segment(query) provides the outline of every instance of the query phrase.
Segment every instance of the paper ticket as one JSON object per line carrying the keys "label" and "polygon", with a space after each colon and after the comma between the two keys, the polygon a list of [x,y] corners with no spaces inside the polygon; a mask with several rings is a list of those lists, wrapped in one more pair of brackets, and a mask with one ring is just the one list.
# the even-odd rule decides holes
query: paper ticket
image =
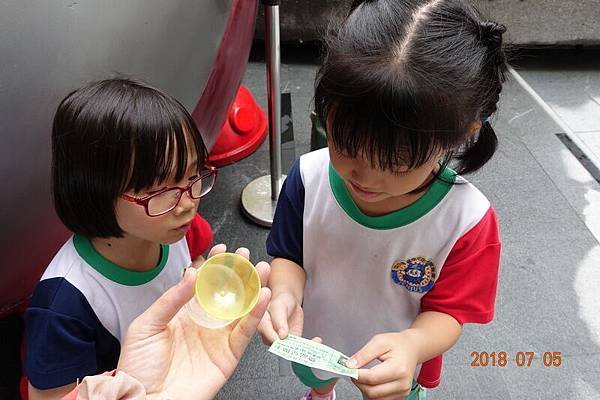
{"label": "paper ticket", "polygon": [[287,360],[301,364],[309,367],[327,371],[335,374],[352,377],[357,380],[358,376],[358,369],[349,368],[345,365],[349,358],[340,352],[328,346],[300,337],[289,334],[286,339],[277,339],[270,347],[268,351]]}

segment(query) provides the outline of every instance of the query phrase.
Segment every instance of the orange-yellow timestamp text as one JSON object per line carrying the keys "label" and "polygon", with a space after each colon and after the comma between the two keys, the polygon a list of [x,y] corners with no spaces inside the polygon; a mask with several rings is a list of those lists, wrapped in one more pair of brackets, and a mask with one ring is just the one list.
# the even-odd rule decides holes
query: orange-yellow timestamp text
{"label": "orange-yellow timestamp text", "polygon": [[[520,351],[513,354],[503,351],[496,352],[474,351],[471,354],[471,361],[470,366],[475,367],[506,367],[514,364],[517,367],[530,367],[540,363],[545,367],[560,367],[562,364],[562,357],[561,352],[545,352],[541,354],[532,351]],[[541,360],[535,358],[540,355],[541,355]]]}

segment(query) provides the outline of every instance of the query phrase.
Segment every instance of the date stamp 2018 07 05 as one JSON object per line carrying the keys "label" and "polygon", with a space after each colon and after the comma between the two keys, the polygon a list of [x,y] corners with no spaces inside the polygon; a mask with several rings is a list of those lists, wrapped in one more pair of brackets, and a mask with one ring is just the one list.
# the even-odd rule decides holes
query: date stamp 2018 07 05
{"label": "date stamp 2018 07 05", "polygon": [[[539,363],[544,367],[560,367],[562,364],[562,353],[559,351],[549,351],[537,354],[533,351],[519,351],[513,354],[503,351],[494,352],[474,351],[470,353],[472,358],[470,366],[475,367],[505,367],[513,365],[517,367],[531,367]],[[541,360],[535,357],[542,354]]]}

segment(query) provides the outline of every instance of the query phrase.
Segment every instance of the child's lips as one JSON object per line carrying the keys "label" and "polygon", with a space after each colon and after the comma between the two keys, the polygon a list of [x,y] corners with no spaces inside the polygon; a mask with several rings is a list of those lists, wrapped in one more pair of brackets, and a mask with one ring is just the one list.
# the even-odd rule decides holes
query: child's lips
{"label": "child's lips", "polygon": [[191,224],[191,221],[187,223],[180,226],[174,229],[186,232],[190,229],[192,222]]}
{"label": "child's lips", "polygon": [[351,182],[350,183],[350,184],[354,192],[358,194],[360,196],[366,198],[370,198],[378,196],[380,193],[378,192],[374,192],[362,189],[361,187]]}

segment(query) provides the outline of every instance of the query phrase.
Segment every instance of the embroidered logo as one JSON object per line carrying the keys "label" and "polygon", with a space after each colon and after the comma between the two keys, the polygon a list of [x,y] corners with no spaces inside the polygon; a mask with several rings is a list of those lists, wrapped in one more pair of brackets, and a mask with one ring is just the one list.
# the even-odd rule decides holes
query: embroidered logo
{"label": "embroidered logo", "polygon": [[391,271],[391,277],[394,282],[404,287],[411,292],[424,293],[431,289],[436,279],[436,270],[435,266],[431,260],[423,257],[414,257],[404,261],[398,261],[393,264]]}

